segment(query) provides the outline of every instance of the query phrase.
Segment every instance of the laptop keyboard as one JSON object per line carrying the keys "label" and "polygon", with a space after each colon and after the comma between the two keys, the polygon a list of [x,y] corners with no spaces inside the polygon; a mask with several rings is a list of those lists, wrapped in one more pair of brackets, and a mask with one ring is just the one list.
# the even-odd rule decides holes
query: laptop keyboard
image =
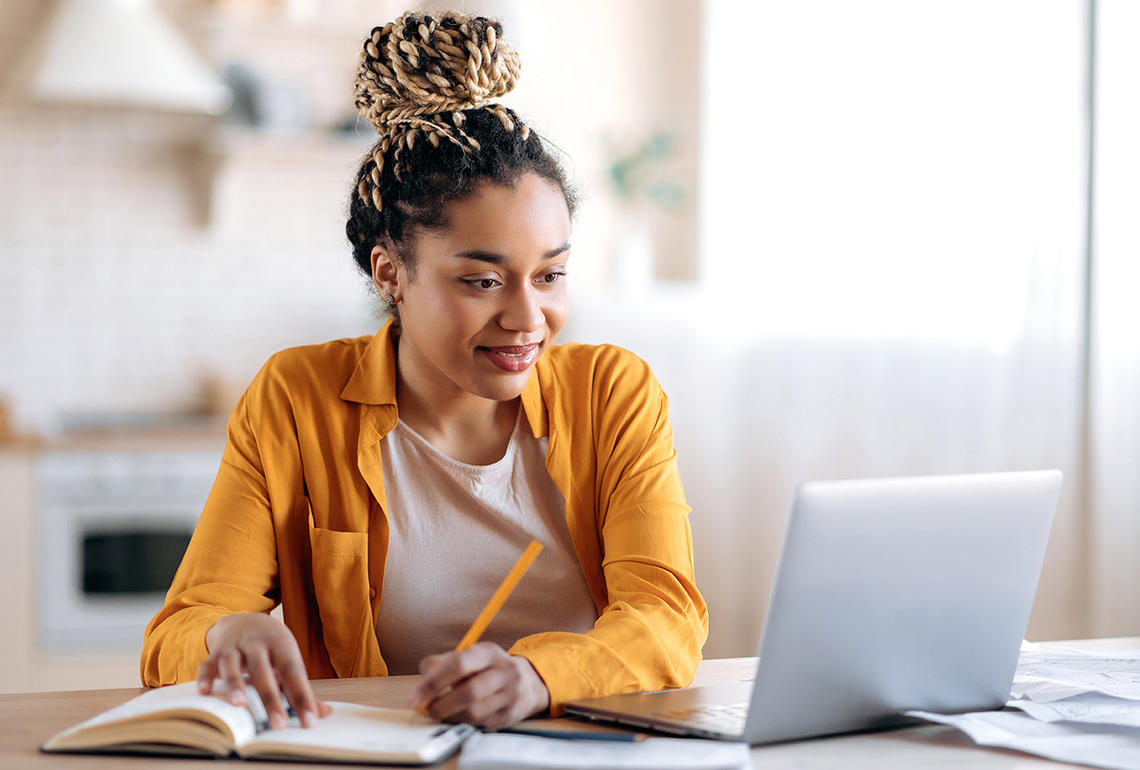
{"label": "laptop keyboard", "polygon": [[728,734],[742,734],[746,723],[749,703],[738,703],[723,705],[717,704],[669,711],[657,712],[653,716],[663,719],[686,722],[701,728],[709,728]]}

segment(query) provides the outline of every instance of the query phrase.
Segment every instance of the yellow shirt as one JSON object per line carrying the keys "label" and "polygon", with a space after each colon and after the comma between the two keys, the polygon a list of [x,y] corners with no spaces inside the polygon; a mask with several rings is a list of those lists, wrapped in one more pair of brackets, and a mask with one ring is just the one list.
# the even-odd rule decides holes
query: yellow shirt
{"label": "yellow shirt", "polygon": [[[396,349],[387,324],[375,335],[286,350],[271,357],[236,406],[228,424],[228,441],[216,480],[165,603],[145,629],[140,676],[148,687],[193,680],[207,653],[205,633],[223,615],[242,612],[267,612],[280,602],[284,621],[296,638],[310,678],[387,675],[374,628],[382,593],[388,531],[379,439],[396,425]],[[553,714],[568,700],[623,692],[685,686],[691,682],[707,632],[707,608],[694,583],[691,532],[673,447],[666,397],[645,362],[618,347],[569,344],[550,348],[538,362],[522,394],[523,411],[535,437],[548,436],[547,470],[566,500],[566,523],[600,619],[588,633],[542,632],[519,639],[508,651],[527,658],[548,686]]]}

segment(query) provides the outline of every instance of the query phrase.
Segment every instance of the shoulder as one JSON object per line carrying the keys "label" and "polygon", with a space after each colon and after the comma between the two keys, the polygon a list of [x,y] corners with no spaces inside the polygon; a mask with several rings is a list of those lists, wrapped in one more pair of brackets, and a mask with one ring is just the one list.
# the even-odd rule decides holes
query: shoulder
{"label": "shoulder", "polygon": [[338,397],[340,392],[360,361],[373,337],[367,336],[338,339],[322,343],[287,348],[272,355],[261,368],[249,387],[246,395],[256,399],[277,402],[283,399],[292,400],[310,395]]}
{"label": "shoulder", "polygon": [[663,395],[660,385],[648,363],[632,352],[615,345],[591,345],[572,343],[552,347],[540,362],[538,374],[546,402],[571,400],[580,403],[583,397],[595,407],[616,406],[623,403],[655,401]]}
{"label": "shoulder", "polygon": [[372,334],[353,338],[343,338],[321,343],[287,348],[272,355],[263,367],[265,373],[284,377],[303,378],[316,376],[326,380],[330,374],[344,370],[350,375],[374,337]]}
{"label": "shoulder", "polygon": [[637,380],[653,379],[652,371],[645,361],[629,350],[610,344],[594,345],[570,343],[551,347],[540,363],[540,369],[545,368],[548,375],[554,379],[596,384],[629,378]]}
{"label": "shoulder", "polygon": [[592,458],[597,467],[615,469],[629,467],[645,458],[666,458],[673,450],[667,397],[649,365],[634,353],[613,345],[567,345],[549,350],[538,377],[552,447],[559,446],[571,457]]}
{"label": "shoulder", "polygon": [[634,373],[650,373],[650,367],[646,362],[634,353],[624,348],[610,344],[597,345],[576,343],[568,343],[554,346],[548,350],[542,361],[553,372],[565,375],[588,375],[593,377],[616,376]]}

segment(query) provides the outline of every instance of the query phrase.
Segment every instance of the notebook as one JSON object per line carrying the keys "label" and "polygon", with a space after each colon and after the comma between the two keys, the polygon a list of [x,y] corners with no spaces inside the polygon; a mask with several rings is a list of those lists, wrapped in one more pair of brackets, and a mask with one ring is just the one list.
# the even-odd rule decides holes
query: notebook
{"label": "notebook", "polygon": [[407,709],[395,709],[329,701],[332,713],[310,728],[303,728],[294,716],[284,729],[270,729],[267,715],[254,687],[246,685],[248,707],[229,704],[224,681],[217,680],[213,695],[199,695],[196,681],[151,690],[52,737],[40,750],[49,753],[110,753],[324,762],[417,765],[433,764],[453,754],[476,729],[467,724],[442,725]]}
{"label": "notebook", "polygon": [[811,482],[797,488],[786,529],[760,642],[754,679],[741,683],[572,701],[565,706],[570,714],[684,735],[762,743],[912,723],[902,712],[912,709],[951,713],[1002,708],[1007,700],[1060,492],[1061,472],[1047,471]]}

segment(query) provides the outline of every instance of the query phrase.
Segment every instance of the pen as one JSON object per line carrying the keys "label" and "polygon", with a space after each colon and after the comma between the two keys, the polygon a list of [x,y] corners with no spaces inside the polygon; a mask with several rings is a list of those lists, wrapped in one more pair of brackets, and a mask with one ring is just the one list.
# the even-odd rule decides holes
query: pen
{"label": "pen", "polygon": [[[268,713],[258,691],[248,682],[245,686],[247,707],[255,721],[256,732],[259,732],[270,729]],[[285,709],[287,717],[295,719],[298,715],[291,703],[285,700]]]}
{"label": "pen", "polygon": [[[497,613],[542,549],[542,544],[536,540],[532,540],[467,631],[455,648],[456,652],[464,650],[477,642]],[[426,705],[416,709],[421,715],[426,714]]]}
{"label": "pen", "polygon": [[599,731],[579,731],[518,727],[509,727],[507,728],[500,728],[494,732],[572,740],[587,740],[629,742],[638,742],[644,740],[646,736],[638,733]]}

